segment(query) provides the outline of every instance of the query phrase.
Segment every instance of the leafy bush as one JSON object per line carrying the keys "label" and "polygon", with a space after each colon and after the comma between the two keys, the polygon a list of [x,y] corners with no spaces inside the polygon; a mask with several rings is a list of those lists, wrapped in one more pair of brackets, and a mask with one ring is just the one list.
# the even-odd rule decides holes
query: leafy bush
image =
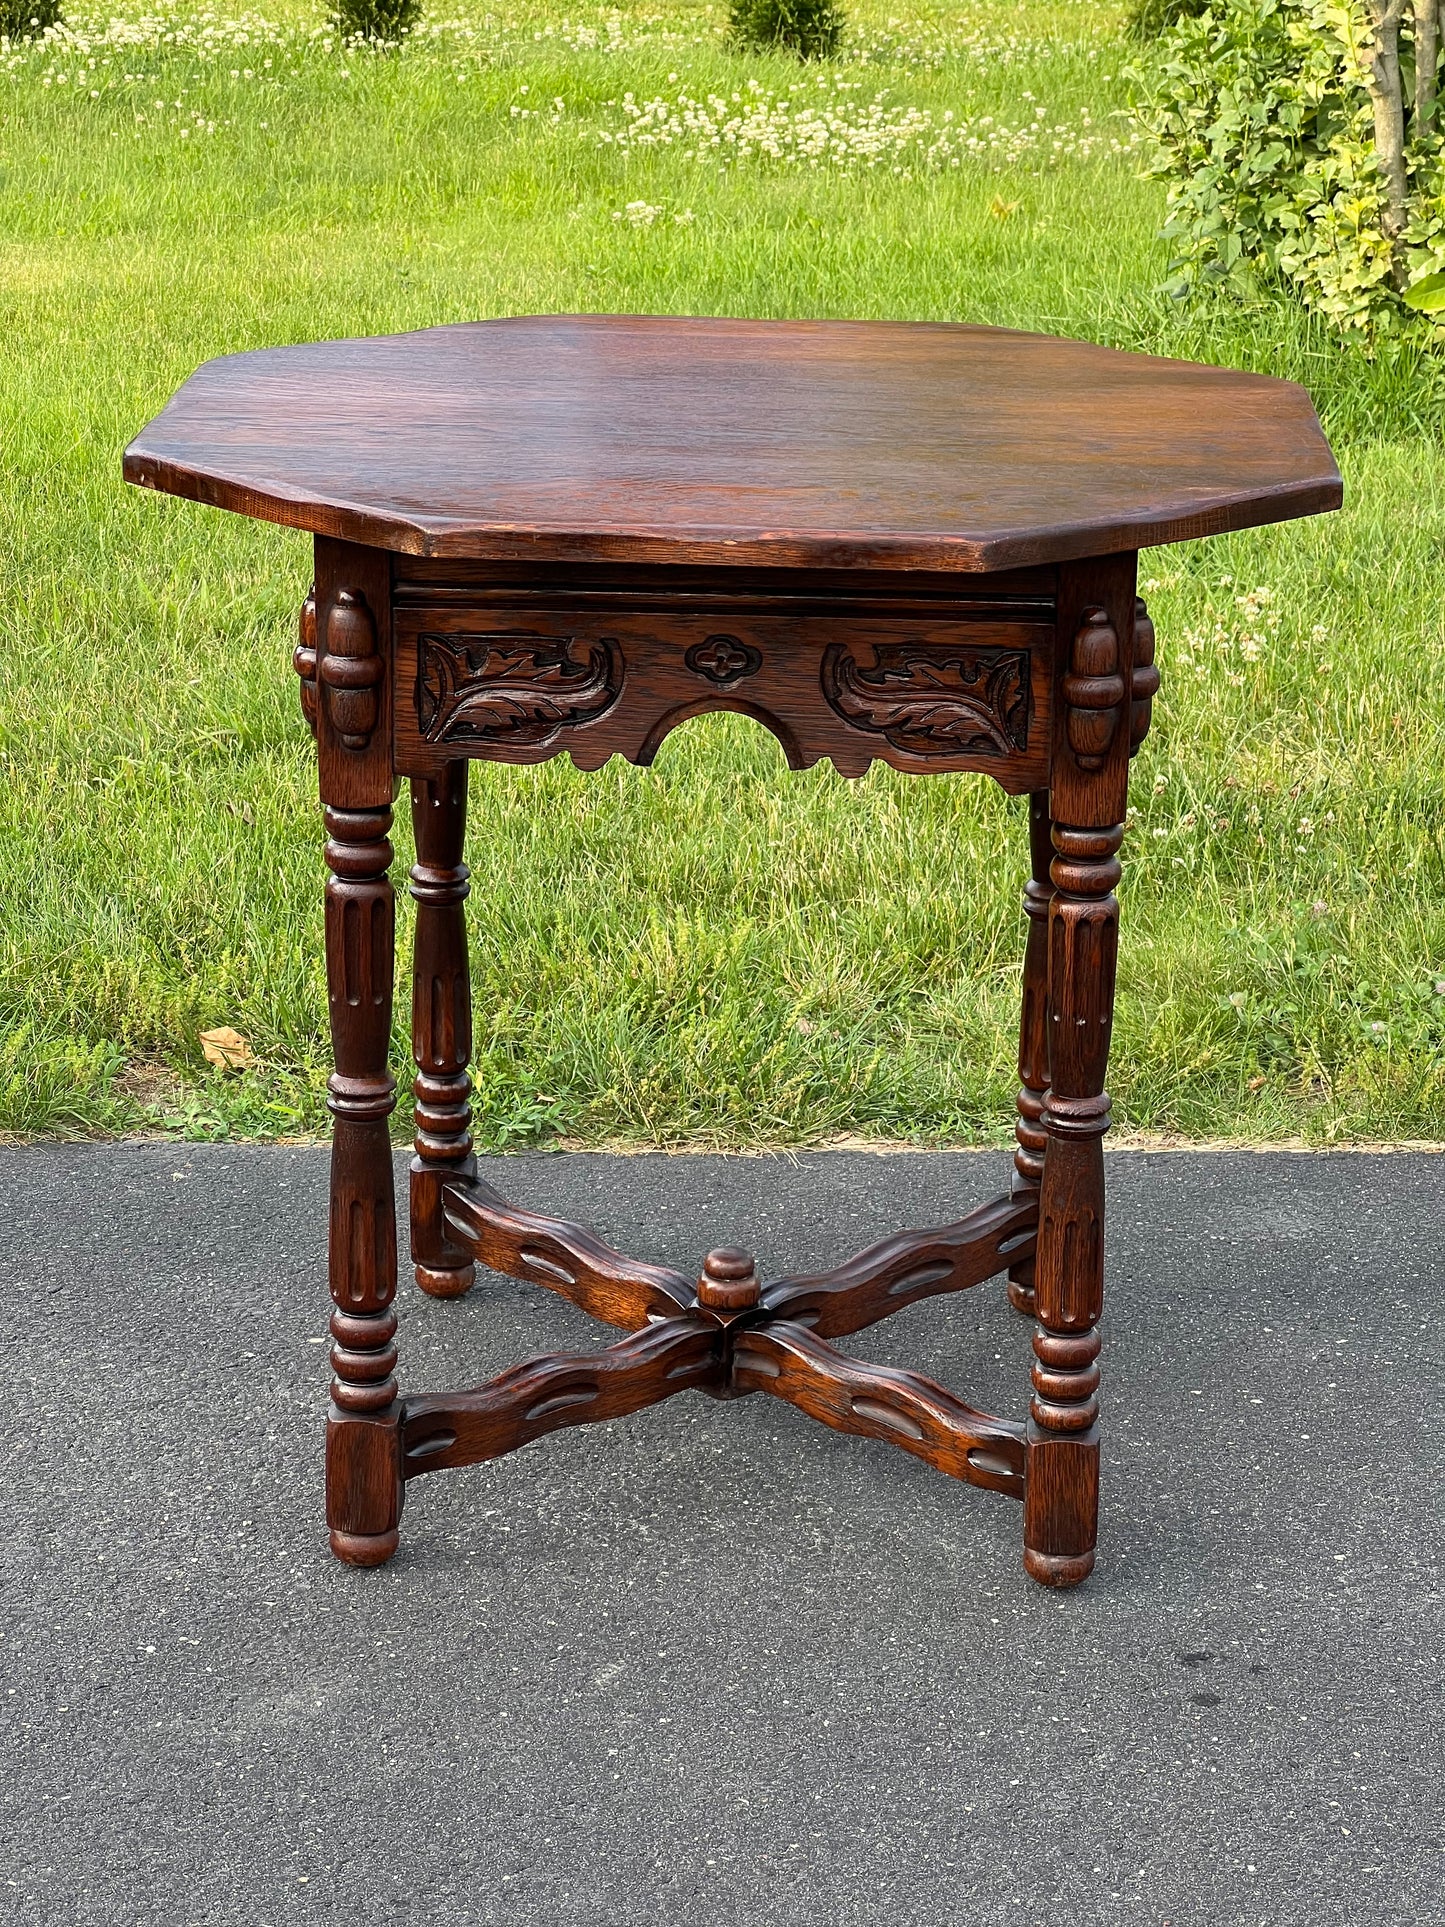
{"label": "leafy bush", "polygon": [[422,13],[421,0],[336,0],[330,17],[332,26],[344,39],[358,38],[388,46],[397,44],[411,31]]}
{"label": "leafy bush", "polygon": [[1202,13],[1210,0],[1132,0],[1126,16],[1126,30],[1132,38],[1143,41],[1155,40],[1179,18]]}
{"label": "leafy bush", "polygon": [[0,0],[0,36],[15,42],[30,38],[37,38],[47,29],[59,23],[62,16],[61,0]]}
{"label": "leafy bush", "polygon": [[1256,284],[1260,276],[1279,276],[1334,325],[1367,337],[1430,325],[1429,315],[1445,310],[1445,165],[1436,113],[1439,61],[1438,14],[1422,4],[1417,18],[1403,18],[1401,0],[1213,0],[1200,15],[1178,18],[1160,41],[1147,73],[1139,73],[1142,118],[1158,144],[1152,171],[1169,181],[1166,236],[1175,246],[1172,288],[1180,293],[1199,283]]}
{"label": "leafy bush", "polygon": [[732,0],[730,18],[733,37],[744,46],[759,48],[785,47],[804,59],[827,58],[837,50],[844,24],[843,14],[833,0]]}

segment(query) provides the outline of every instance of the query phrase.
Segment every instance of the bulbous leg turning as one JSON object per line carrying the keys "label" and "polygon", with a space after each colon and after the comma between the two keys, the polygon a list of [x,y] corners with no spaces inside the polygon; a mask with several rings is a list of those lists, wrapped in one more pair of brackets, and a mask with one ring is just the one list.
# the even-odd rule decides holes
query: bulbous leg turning
{"label": "bulbous leg turning", "polygon": [[430,1297],[449,1299],[464,1296],[476,1278],[474,1262],[448,1236],[443,1207],[443,1188],[448,1179],[475,1173],[470,1126],[471,995],[464,906],[469,890],[469,873],[464,858],[468,765],[461,761],[449,764],[441,778],[412,780],[411,797],[417,856],[409,881],[417,905],[412,1023],[416,1136],[410,1188],[411,1243],[417,1284]]}
{"label": "bulbous leg turning", "polygon": [[337,1557],[355,1565],[380,1565],[396,1551],[402,1506],[400,1404],[396,1374],[396,1233],[389,1123],[396,1089],[388,1068],[394,970],[395,908],[390,878],[391,780],[386,559],[318,538],[316,587],[303,616],[303,668],[314,671],[312,715],[317,736],[328,867],[325,916],[328,998],[334,1069],[328,1083],[328,1107],[333,1117],[328,1248],[332,1379],[326,1429],[326,1507],[331,1546]]}
{"label": "bulbous leg turning", "polygon": [[[1017,1097],[1016,1146],[1011,1190],[1014,1197],[1038,1192],[1042,1178],[1046,1138],[1043,1127],[1043,1110],[1049,1084],[1048,1033],[1048,927],[1053,888],[1049,875],[1052,853],[1048,792],[1035,792],[1028,797],[1031,876],[1024,893],[1027,936],[1023,974],[1018,1069],[1021,1082]],[[1035,1314],[1035,1256],[1031,1254],[1009,1268],[1007,1289],[1010,1302],[1020,1314],[1031,1317]]]}
{"label": "bulbous leg turning", "polygon": [[1102,1309],[1104,1196],[1102,1138],[1109,1125],[1109,1099],[1103,1087],[1112,1017],[1117,947],[1116,854],[1124,829],[1082,831],[1055,824],[1049,933],[1051,1082],[1041,1113],[1046,1139],[1035,1269],[1036,1314],[1025,1497],[1025,1567],[1036,1580],[1055,1587],[1078,1584],[1093,1567],[1097,1534],[1099,1467],[1098,1402],[1100,1341],[1095,1325]]}

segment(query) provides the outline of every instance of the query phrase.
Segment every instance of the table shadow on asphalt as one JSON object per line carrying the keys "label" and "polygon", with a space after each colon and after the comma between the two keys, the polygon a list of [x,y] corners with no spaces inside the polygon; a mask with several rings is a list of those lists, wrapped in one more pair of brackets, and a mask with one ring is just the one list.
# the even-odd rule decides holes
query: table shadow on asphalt
{"label": "table shadow on asphalt", "polygon": [[[420,1482],[392,1565],[362,1574],[331,1562],[319,1524],[326,1163],[324,1150],[151,1145],[26,1147],[0,1152],[0,1255],[9,1383],[3,1885],[17,1921],[68,1927],[292,1922],[745,1923],[1401,1922],[1442,1919],[1440,1538],[1442,1406],[1438,1160],[1417,1156],[1111,1155],[1102,1561],[1084,1589],[1051,1596],[1023,1577],[1016,1504],[957,1486],[900,1451],[830,1433],[772,1400],[683,1397],[628,1420],[554,1435],[501,1462]],[[708,1245],[745,1241],[768,1271],[837,1260],[897,1225],[943,1222],[1003,1187],[1001,1156],[825,1153],[798,1158],[527,1156],[493,1161],[492,1178],[521,1200],[592,1223],[627,1251],[693,1268]],[[466,1302],[429,1302],[402,1288],[402,1385],[414,1391],[474,1384],[524,1356],[607,1343],[607,1333],[541,1290],[486,1275]],[[1023,1412],[1028,1336],[997,1283],[913,1309],[847,1343],[860,1353],[927,1371],[991,1410]]]}

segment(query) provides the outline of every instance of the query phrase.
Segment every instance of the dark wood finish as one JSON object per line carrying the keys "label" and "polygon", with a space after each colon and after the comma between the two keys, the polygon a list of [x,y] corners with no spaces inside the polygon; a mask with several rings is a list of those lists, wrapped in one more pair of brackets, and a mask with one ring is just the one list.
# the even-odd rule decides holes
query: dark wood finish
{"label": "dark wood finish", "polygon": [[[615,754],[647,766],[672,728],[696,715],[725,709],[751,716],[776,736],[792,769],[808,768],[826,754],[844,775],[862,775],[875,758],[912,773],[983,770],[1012,792],[1046,783],[1050,754],[1054,622],[1051,600],[1007,614],[945,605],[908,618],[859,600],[825,616],[760,613],[736,597],[724,616],[682,605],[637,612],[525,604],[492,612],[433,603],[401,603],[397,618],[397,768],[407,774],[435,774],[457,755],[516,763],[540,762],[566,749],[580,768],[595,769]],[[585,594],[586,577],[572,576],[573,586]]]}
{"label": "dark wood finish", "polygon": [[973,1287],[1033,1250],[1037,1209],[1035,1196],[989,1202],[954,1225],[928,1230],[904,1232],[879,1242],[835,1269],[820,1274],[784,1278],[767,1286],[762,1301],[770,1315],[808,1328],[820,1337],[842,1336],[865,1328],[922,1299]]}
{"label": "dark wood finish", "polygon": [[317,733],[317,620],[315,588],[314,584],[302,603],[298,626],[298,641],[293,654],[293,667],[300,681],[300,699],[303,716],[314,739]]}
{"label": "dark wood finish", "polygon": [[1131,718],[1130,757],[1136,755],[1149,731],[1152,718],[1152,703],[1161,686],[1160,673],[1156,665],[1156,638],[1154,626],[1143,598],[1135,598],[1134,649],[1131,682]]}
{"label": "dark wood finish", "polygon": [[979,618],[1051,620],[1059,570],[1050,564],[987,573],[985,578],[944,570],[899,571],[837,566],[788,567],[690,561],[685,552],[668,562],[548,562],[393,556],[393,599],[396,607],[436,605],[484,610],[554,608],[605,615],[716,614],[723,629],[737,616],[833,617],[853,611],[927,621],[962,613]]}
{"label": "dark wood finish", "polygon": [[713,1249],[705,1257],[697,1288],[698,1305],[711,1313],[729,1315],[750,1311],[759,1304],[761,1288],[752,1254],[735,1247]]}
{"label": "dark wood finish", "polygon": [[409,1399],[405,1411],[403,1468],[408,1479],[433,1470],[467,1465],[498,1457],[554,1430],[628,1415],[688,1389],[703,1389],[718,1378],[722,1340],[716,1324],[684,1317],[645,1328],[598,1353],[541,1357],[512,1368],[478,1390]]}
{"label": "dark wood finish", "polygon": [[413,555],[988,571],[1132,550],[1338,507],[1341,482],[1306,392],[1277,380],[1010,331],[950,325],[553,315],[461,324],[404,335],[263,350],[207,363],[125,453],[127,479],[256,516]]}
{"label": "dark wood finish", "polygon": [[1060,634],[1074,639],[1060,654],[1063,701],[1050,796],[1052,858],[1048,932],[1049,1083],[1040,1119],[1046,1139],[1034,1279],[1036,1315],[1024,1537],[1026,1569],[1043,1584],[1078,1584],[1095,1563],[1098,1500],[1098,1321],[1103,1303],[1104,1172],[1101,1142],[1111,1119],[1104,1083],[1111,1035],[1117,949],[1119,850],[1123,837],[1132,728],[1131,706],[1136,599],[1134,557],[1117,557],[1070,568],[1060,583]]}
{"label": "dark wood finish", "polygon": [[[1097,1530],[1107,1068],[1128,773],[1159,692],[1153,624],[1135,592],[1136,548],[1336,506],[1340,482],[1306,395],[1288,383],[1000,331],[932,326],[560,317],[486,323],[233,357],[202,368],[126,453],[130,480],[316,531],[316,574],[293,657],[315,737],[328,838],[327,961],[334,1052],[330,1262],[334,1378],[328,1423],[327,1505],[333,1548],[360,1565],[395,1551],[405,1479],[496,1457],[558,1428],[624,1416],[688,1389],[726,1400],[767,1392],[837,1430],[898,1445],[952,1477],[1023,1499],[1024,1566],[1045,1585],[1075,1585],[1093,1568]],[[1030,850],[1012,1193],[944,1227],[894,1234],[833,1269],[760,1282],[752,1253],[721,1246],[688,1272],[624,1257],[591,1232],[508,1202],[478,1175],[470,1137],[465,831],[467,762],[651,760],[668,731],[699,712],[741,711],[774,732],[795,769],[828,757],[849,776],[880,760],[914,774],[978,771],[1028,798]],[[388,1053],[394,943],[389,834],[397,776],[412,778],[416,1147],[411,1176],[411,1244],[420,1288],[443,1299],[465,1293],[480,1265],[547,1287],[628,1336],[601,1352],[537,1358],[472,1391],[398,1395]],[[927,1378],[847,1357],[827,1341],[1006,1271],[1012,1304],[1035,1319],[1029,1416],[1017,1424],[979,1412]]]}
{"label": "dark wood finish", "polygon": [[334,635],[344,664],[357,660],[358,628],[376,652],[387,630],[389,574],[384,557],[336,543],[318,542],[314,596],[318,659],[316,721],[328,871],[325,922],[330,1023],[335,1067],[329,1082],[328,1105],[333,1117],[329,1242],[333,1378],[327,1440],[327,1510],[332,1548],[346,1562],[365,1566],[384,1562],[396,1549],[401,1507],[400,1424],[393,1301],[397,1277],[393,1184],[388,1121],[395,1104],[395,1083],[388,1070],[394,960],[394,900],[389,878],[392,781],[387,680],[369,682],[365,707],[353,702],[349,667],[333,678],[325,673]]}
{"label": "dark wood finish", "polygon": [[979,1412],[924,1376],[849,1358],[802,1326],[779,1319],[762,1328],[745,1330],[737,1340],[733,1357],[734,1382],[740,1390],[763,1390],[796,1406],[836,1430],[885,1441],[907,1450],[953,1478],[1022,1497],[1025,1454],[1023,1428]]}
{"label": "dark wood finish", "polygon": [[410,891],[417,905],[414,957],[412,1032],[415,1063],[415,1156],[411,1164],[410,1207],[412,1253],[417,1284],[432,1297],[452,1298],[464,1295],[475,1279],[471,1255],[449,1237],[442,1194],[448,1178],[475,1175],[470,1126],[471,995],[464,905],[469,892],[469,871],[463,859],[469,765],[463,761],[446,764],[434,778],[412,779],[411,798],[416,860],[410,875]]}
{"label": "dark wood finish", "polygon": [[535,1213],[508,1202],[482,1180],[450,1182],[445,1189],[445,1212],[449,1232],[459,1247],[495,1271],[547,1287],[570,1300],[597,1320],[631,1331],[641,1329],[654,1319],[675,1317],[693,1301],[694,1288],[686,1277],[665,1267],[623,1257],[587,1229]]}
{"label": "dark wood finish", "polygon": [[1016,571],[981,583],[937,573],[903,577],[853,570],[556,568],[546,571],[453,562],[399,563],[395,595],[398,703],[397,769],[409,774],[435,774],[451,755],[526,764],[567,751],[581,768],[594,769],[616,753],[645,766],[671,729],[698,714],[724,709],[749,715],[776,735],[792,768],[803,768],[828,755],[844,775],[861,775],[876,758],[916,773],[982,769],[1012,792],[1046,780],[1051,754],[1057,570]]}
{"label": "dark wood finish", "polygon": [[[1043,1106],[1049,1083],[1048,926],[1053,887],[1049,877],[1052,849],[1048,791],[1030,794],[1028,822],[1031,875],[1024,892],[1027,933],[1023,973],[1018,1066],[1021,1083],[1017,1098],[1015,1170],[1011,1188],[1015,1198],[1030,1197],[1036,1202],[1042,1174],[1046,1139],[1042,1123]],[[1010,1301],[1020,1313],[1032,1317],[1035,1311],[1033,1248],[1009,1265],[1008,1290]]]}

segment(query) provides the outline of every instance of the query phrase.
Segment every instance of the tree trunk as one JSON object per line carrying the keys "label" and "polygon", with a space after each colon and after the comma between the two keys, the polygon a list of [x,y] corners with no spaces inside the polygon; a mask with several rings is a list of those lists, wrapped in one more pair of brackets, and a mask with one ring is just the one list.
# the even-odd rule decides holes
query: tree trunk
{"label": "tree trunk", "polygon": [[1382,227],[1394,255],[1392,278],[1398,288],[1404,285],[1407,271],[1398,242],[1408,219],[1408,180],[1404,157],[1404,110],[1398,40],[1405,0],[1367,0],[1367,15],[1372,39],[1364,75],[1372,104],[1376,156],[1385,191]]}
{"label": "tree trunk", "polygon": [[1413,133],[1417,141],[1428,131],[1433,121],[1436,102],[1441,0],[1414,0],[1414,49],[1415,69]]}

